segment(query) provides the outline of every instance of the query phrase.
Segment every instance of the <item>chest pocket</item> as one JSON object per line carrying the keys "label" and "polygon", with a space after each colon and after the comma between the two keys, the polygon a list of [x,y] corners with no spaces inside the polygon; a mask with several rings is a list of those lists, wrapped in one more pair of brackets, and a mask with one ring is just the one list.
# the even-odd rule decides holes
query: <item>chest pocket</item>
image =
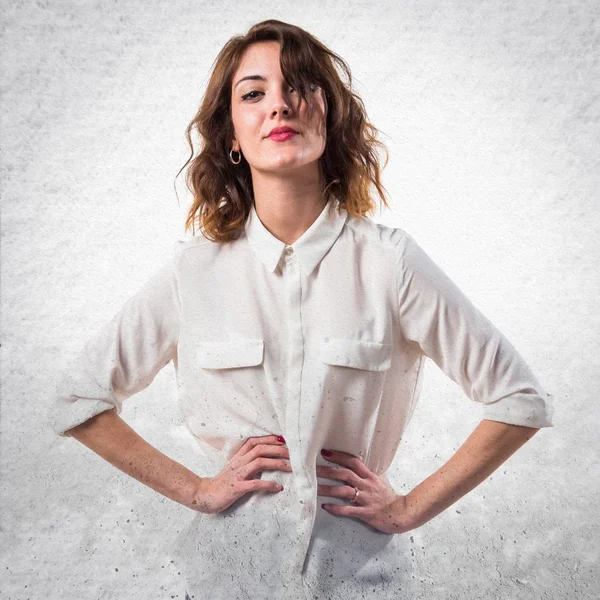
{"label": "chest pocket", "polygon": [[262,364],[264,352],[264,343],[263,339],[240,339],[223,342],[202,342],[197,344],[197,362],[199,366],[205,369],[222,369],[254,366]]}
{"label": "chest pocket", "polygon": [[345,338],[330,338],[329,337],[321,339],[320,356],[322,361],[327,364],[354,368],[372,371],[384,371],[389,369],[391,365],[392,345]]}

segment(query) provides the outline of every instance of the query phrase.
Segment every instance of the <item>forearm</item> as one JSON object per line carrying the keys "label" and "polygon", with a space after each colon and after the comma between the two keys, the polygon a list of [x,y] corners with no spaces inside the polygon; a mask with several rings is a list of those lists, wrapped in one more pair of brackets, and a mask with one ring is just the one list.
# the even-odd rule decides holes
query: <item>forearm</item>
{"label": "forearm", "polygon": [[201,478],[179,463],[166,456],[147,442],[119,417],[114,409],[105,411],[68,431],[70,435],[88,447],[115,467],[168,498],[192,508],[191,503],[200,485]]}
{"label": "forearm", "polygon": [[409,511],[412,528],[418,527],[432,519],[482,482],[539,430],[537,429],[488,420],[482,420],[472,433],[446,464],[416,487],[406,496],[406,505]]}

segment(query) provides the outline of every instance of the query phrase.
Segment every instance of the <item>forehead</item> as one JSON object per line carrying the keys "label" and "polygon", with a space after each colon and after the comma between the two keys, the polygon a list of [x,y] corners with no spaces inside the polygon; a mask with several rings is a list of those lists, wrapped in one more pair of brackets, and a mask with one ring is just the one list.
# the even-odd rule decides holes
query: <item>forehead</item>
{"label": "forehead", "polygon": [[234,83],[237,82],[238,76],[257,74],[265,74],[261,71],[270,71],[281,72],[279,63],[280,59],[280,45],[278,41],[256,42],[245,50],[235,74]]}

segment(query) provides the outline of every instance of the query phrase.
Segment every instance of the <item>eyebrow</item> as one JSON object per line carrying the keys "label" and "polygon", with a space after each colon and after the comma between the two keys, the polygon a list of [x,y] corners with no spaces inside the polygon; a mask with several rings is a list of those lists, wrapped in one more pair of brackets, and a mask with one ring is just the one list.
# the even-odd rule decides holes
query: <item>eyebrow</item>
{"label": "eyebrow", "polygon": [[246,80],[255,80],[266,81],[266,78],[260,75],[249,75],[242,78],[235,84],[234,89],[243,81]]}

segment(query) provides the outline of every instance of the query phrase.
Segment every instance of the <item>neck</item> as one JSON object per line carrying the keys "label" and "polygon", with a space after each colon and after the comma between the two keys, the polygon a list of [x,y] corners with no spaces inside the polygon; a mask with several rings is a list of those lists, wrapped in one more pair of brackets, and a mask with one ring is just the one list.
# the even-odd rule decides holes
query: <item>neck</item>
{"label": "neck", "polygon": [[253,185],[256,213],[267,230],[276,238],[289,245],[293,244],[311,226],[321,213],[327,202],[321,195],[322,187],[322,182],[318,177],[310,178],[304,173],[262,174],[257,178],[253,172]]}

